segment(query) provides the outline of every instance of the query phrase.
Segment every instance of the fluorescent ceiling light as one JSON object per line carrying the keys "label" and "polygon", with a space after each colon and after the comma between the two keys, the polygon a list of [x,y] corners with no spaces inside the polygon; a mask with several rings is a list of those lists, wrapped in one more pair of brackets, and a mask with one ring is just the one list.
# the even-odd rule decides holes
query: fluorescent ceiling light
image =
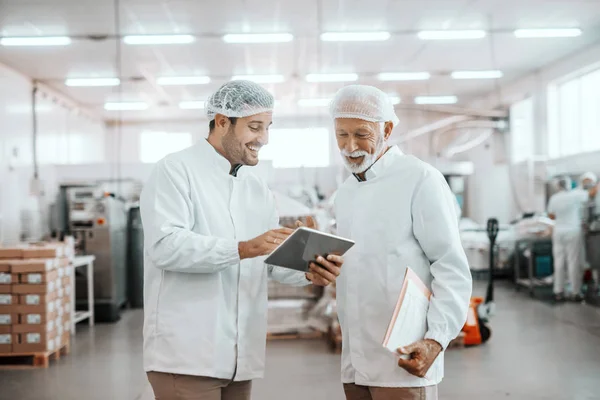
{"label": "fluorescent ceiling light", "polygon": [[179,108],[184,109],[204,109],[205,105],[205,101],[183,101],[179,103]]}
{"label": "fluorescent ceiling light", "polygon": [[436,31],[422,31],[418,32],[418,37],[423,40],[457,40],[480,39],[486,37],[486,32],[482,30],[438,30]]}
{"label": "fluorescent ceiling light", "polygon": [[148,104],[144,102],[107,102],[104,106],[105,110],[111,111],[128,110],[126,111],[135,110],[145,110],[148,108]]}
{"label": "fluorescent ceiling light", "polygon": [[63,46],[71,44],[71,40],[69,37],[65,37],[61,36],[62,37],[7,37],[0,39],[0,45],[7,46]]}
{"label": "fluorescent ceiling light", "polygon": [[331,99],[301,99],[298,101],[298,105],[302,107],[323,107],[327,106],[331,103]]}
{"label": "fluorescent ceiling light", "polygon": [[194,42],[195,40],[194,36],[190,35],[132,35],[128,36],[125,36],[123,40],[125,44],[134,45],[149,45],[172,44],[185,44]]}
{"label": "fluorescent ceiling light", "polygon": [[455,104],[458,100],[456,96],[450,95],[448,96],[417,96],[414,100],[415,104],[425,105],[446,104]]}
{"label": "fluorescent ceiling light", "polygon": [[399,72],[395,73],[382,73],[378,74],[378,79],[382,81],[409,81],[424,80],[428,80],[431,76],[429,72]]}
{"label": "fluorescent ceiling light", "polygon": [[306,75],[306,82],[346,82],[355,81],[358,79],[358,75],[355,73],[347,73],[343,74],[310,74]]}
{"label": "fluorescent ceiling light", "polygon": [[67,79],[64,84],[71,87],[91,87],[112,86],[120,86],[120,79],[116,78],[83,78],[81,79]]}
{"label": "fluorescent ceiling light", "polygon": [[210,78],[206,76],[195,76],[197,77],[191,76],[193,77],[161,77],[157,78],[157,85],[163,85],[167,86],[172,85],[198,85],[207,84],[210,82]]}
{"label": "fluorescent ceiling light", "polygon": [[454,71],[451,75],[453,79],[494,79],[501,78],[503,75],[502,71],[496,70],[490,70],[488,71]]}
{"label": "fluorescent ceiling light", "polygon": [[252,81],[256,83],[280,83],[285,81],[285,77],[282,75],[237,75],[230,78],[233,80],[247,80]]}
{"label": "fluorescent ceiling light", "polygon": [[223,36],[223,40],[227,43],[274,43],[291,42],[293,39],[293,35],[289,33],[273,33],[269,34],[228,34]]}
{"label": "fluorescent ceiling light", "polygon": [[582,30],[578,28],[568,28],[566,29],[518,29],[514,31],[515,37],[520,38],[545,38],[568,37],[576,37],[582,35]]}
{"label": "fluorescent ceiling light", "polygon": [[388,40],[392,35],[388,32],[381,31],[383,32],[326,32],[321,34],[321,41],[338,42],[349,42],[372,41],[384,41]]}
{"label": "fluorescent ceiling light", "polygon": [[389,98],[392,104],[395,105],[400,104],[401,102],[401,98],[398,96],[389,96]]}

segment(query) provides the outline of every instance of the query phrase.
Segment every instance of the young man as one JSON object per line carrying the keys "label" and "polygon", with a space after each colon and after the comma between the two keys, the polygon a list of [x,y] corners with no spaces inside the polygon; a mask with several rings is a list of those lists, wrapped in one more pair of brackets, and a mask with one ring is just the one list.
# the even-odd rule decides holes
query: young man
{"label": "young man", "polygon": [[258,164],[258,152],[268,141],[268,130],[272,121],[273,97],[259,85],[246,81],[233,81],[224,85],[207,100],[206,109],[210,125],[209,137],[190,148],[170,155],[158,163],[144,189],[141,198],[141,211],[145,237],[145,288],[144,365],[157,400],[250,400],[251,380],[263,375],[266,336],[267,276],[291,285],[327,285],[339,276],[342,258],[335,256],[317,260],[324,268],[311,264],[308,274],[265,265],[264,258],[293,231],[280,228],[273,196],[264,182],[255,177],[247,167]]}
{"label": "young man", "polygon": [[[443,378],[443,351],[461,330],[466,319],[472,284],[468,263],[459,236],[456,202],[443,176],[431,166],[413,157],[404,155],[397,146],[389,147],[387,142],[398,119],[386,94],[374,87],[356,85],[343,88],[336,95],[331,105],[331,115],[334,120],[336,138],[344,163],[353,175],[340,187],[336,196],[335,207],[339,235],[355,240],[356,244],[345,256],[344,270],[337,282],[338,312],[343,333],[342,378],[347,400],[370,400],[437,399],[437,386]],[[427,318],[428,330],[424,339],[397,351],[409,359],[400,358],[383,347],[382,342],[399,296],[407,266],[411,268],[431,290],[432,294]]]}

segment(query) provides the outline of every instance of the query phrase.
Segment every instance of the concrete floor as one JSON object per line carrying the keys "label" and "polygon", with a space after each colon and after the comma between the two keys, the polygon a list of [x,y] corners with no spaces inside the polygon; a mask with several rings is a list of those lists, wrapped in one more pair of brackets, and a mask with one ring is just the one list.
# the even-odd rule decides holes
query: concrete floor
{"label": "concrete floor", "polygon": [[[440,399],[451,400],[475,399],[480,400],[518,399],[529,400],[583,400],[600,399],[600,309],[584,305],[568,304],[553,306],[532,300],[524,293],[516,293],[510,287],[501,287],[496,290],[497,314],[493,321],[493,337],[489,343],[481,347],[448,351],[446,359],[446,377],[440,388]],[[141,367],[141,330],[142,312],[130,310],[119,323],[112,325],[99,325],[93,331],[82,325],[74,340],[71,355],[43,370],[0,371],[0,399],[39,400],[80,400],[152,400],[153,396]],[[339,379],[339,356],[329,353],[325,344],[319,341],[283,341],[268,343],[266,379],[254,382],[253,398],[259,400],[300,400],[313,399],[342,400],[343,396]]]}

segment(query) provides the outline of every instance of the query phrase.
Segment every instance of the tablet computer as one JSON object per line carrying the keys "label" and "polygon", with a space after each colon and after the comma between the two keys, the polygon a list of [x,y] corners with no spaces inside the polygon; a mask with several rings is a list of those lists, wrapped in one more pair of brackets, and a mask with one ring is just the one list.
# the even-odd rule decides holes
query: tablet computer
{"label": "tablet computer", "polygon": [[308,272],[310,261],[314,261],[319,256],[326,256],[330,254],[343,255],[353,246],[355,242],[351,240],[305,227],[300,227],[286,239],[265,259],[265,263],[272,265],[296,270],[304,272]]}

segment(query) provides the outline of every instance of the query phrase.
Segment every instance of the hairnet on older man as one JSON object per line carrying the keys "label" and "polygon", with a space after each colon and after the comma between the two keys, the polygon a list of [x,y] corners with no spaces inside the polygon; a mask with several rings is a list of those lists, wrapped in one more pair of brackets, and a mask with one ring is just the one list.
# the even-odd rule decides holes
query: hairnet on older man
{"label": "hairnet on older man", "polygon": [[274,98],[268,91],[256,83],[251,81],[243,80],[236,80],[225,83],[207,99],[205,106],[206,114],[210,122],[214,119],[216,114],[221,114],[230,117],[241,118],[272,111],[274,106]]}
{"label": "hairnet on older man", "polygon": [[387,94],[375,87],[364,85],[349,85],[339,90],[336,94],[330,105],[330,114],[334,119],[343,118],[354,118],[372,122],[391,122],[396,126],[399,120],[396,114],[391,100]]}

